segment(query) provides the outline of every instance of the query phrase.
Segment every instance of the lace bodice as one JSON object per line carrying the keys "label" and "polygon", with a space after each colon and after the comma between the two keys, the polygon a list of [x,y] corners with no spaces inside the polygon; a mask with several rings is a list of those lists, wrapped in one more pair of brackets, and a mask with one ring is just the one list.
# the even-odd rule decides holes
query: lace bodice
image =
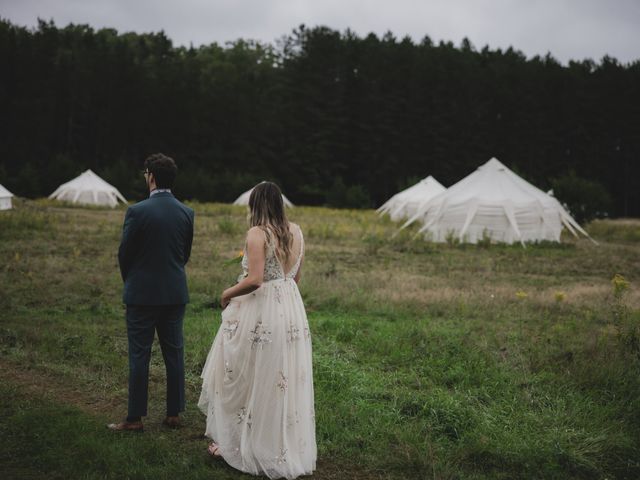
{"label": "lace bodice", "polygon": [[[304,251],[304,239],[300,228],[296,226],[297,233],[300,237],[300,251],[297,260],[289,272],[285,273],[282,265],[276,254],[276,249],[272,239],[267,238],[264,272],[263,281],[266,282],[285,278],[292,279],[295,277],[299,270]],[[245,247],[245,252],[241,264],[244,272],[238,277],[238,282],[248,275],[248,268],[249,262],[247,252]]]}

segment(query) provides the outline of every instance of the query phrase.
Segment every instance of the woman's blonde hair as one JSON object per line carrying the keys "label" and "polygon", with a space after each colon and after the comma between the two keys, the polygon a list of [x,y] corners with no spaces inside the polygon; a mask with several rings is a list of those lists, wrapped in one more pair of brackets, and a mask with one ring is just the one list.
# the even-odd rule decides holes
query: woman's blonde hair
{"label": "woman's blonde hair", "polygon": [[275,237],[275,244],[276,254],[283,265],[287,263],[290,255],[293,241],[293,237],[289,228],[289,223],[286,216],[281,190],[275,183],[269,182],[262,182],[252,189],[249,200],[250,220],[250,227],[258,226],[264,231],[268,241]]}

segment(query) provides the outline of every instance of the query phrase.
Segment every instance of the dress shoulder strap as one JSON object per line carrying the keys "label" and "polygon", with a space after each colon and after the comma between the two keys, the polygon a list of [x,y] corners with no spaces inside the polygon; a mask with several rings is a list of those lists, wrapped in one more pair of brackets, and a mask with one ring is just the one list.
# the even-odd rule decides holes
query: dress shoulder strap
{"label": "dress shoulder strap", "polygon": [[300,238],[300,249],[299,258],[303,258],[302,257],[304,253],[304,245],[305,247],[304,241],[304,237],[300,226],[296,224],[297,228]]}
{"label": "dress shoulder strap", "polygon": [[275,251],[275,247],[276,247],[273,234],[267,227],[263,227],[261,226],[260,228],[262,231],[265,237],[265,246],[266,252],[268,252]]}

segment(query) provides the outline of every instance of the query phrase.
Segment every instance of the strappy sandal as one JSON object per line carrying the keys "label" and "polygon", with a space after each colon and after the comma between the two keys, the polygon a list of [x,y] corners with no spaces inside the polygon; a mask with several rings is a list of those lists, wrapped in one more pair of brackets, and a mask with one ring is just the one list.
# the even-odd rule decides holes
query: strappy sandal
{"label": "strappy sandal", "polygon": [[222,456],[220,452],[220,447],[214,442],[213,442],[208,445],[207,450],[208,454],[212,457],[217,458],[221,458]]}

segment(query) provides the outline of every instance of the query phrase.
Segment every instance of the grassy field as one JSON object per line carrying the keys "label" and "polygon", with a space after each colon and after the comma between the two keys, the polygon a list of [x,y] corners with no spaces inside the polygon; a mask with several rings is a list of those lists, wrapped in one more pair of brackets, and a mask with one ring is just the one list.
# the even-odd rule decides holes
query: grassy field
{"label": "grassy field", "polygon": [[[398,226],[372,212],[295,207],[289,214],[305,231],[307,247],[301,290],[309,313],[313,343],[319,464],[314,479],[385,479],[640,478],[640,221],[598,221],[587,227],[600,246],[585,239],[529,246],[465,245],[435,245],[414,238],[415,229],[392,237]],[[160,427],[164,412],[164,368],[157,344],[152,358],[149,414],[144,435],[112,435],[103,425],[126,414],[127,345],[116,253],[125,211],[65,207],[42,201],[18,202],[14,211],[0,212],[0,468],[3,478],[249,478],[205,456],[204,418],[196,409],[201,369],[220,321],[218,294],[236,278],[238,265],[224,265],[242,248],[247,214],[243,208],[214,204],[196,204],[196,235],[188,271],[192,299],[185,321],[188,408],[184,428],[174,432]]]}

